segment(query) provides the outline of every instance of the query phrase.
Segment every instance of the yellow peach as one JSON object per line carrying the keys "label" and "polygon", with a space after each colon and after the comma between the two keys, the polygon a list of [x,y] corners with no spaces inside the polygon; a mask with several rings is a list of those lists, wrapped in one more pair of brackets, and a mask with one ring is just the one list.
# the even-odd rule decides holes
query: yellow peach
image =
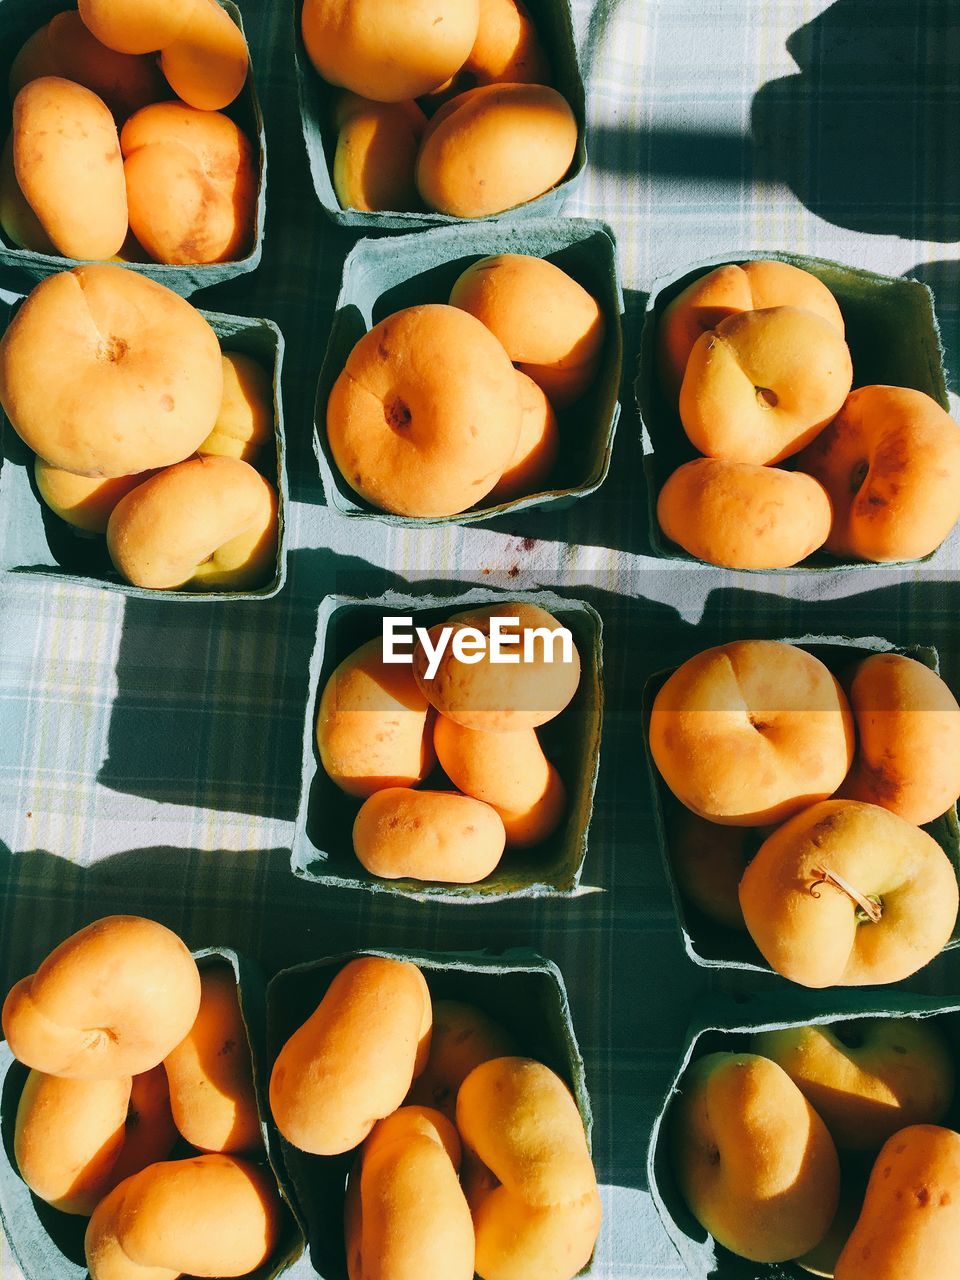
{"label": "yellow peach", "polygon": [[777,307],[733,315],[699,336],[689,356],[680,392],[680,416],[687,435],[701,454],[730,461],[763,465],[775,463],[800,451],[838,414],[851,388],[853,373],[849,349],[835,325],[816,313],[795,307]]}
{"label": "yellow peach", "polygon": [[83,1080],[101,1080],[148,1071],[182,1040],[194,1022],[200,1002],[200,979],[196,964],[181,939],[158,922],[133,916],[110,916],[92,923],[66,939],[46,958],[35,973],[19,981],[7,995],[2,1014],[3,1030],[12,1053],[23,1063],[48,1074]]}
{"label": "yellow peach", "polygon": [[830,499],[823,485],[804,473],[715,458],[698,458],[679,467],[667,480],[657,499],[657,519],[665,536],[697,558],[710,564],[739,569],[785,569],[800,562],[824,544],[830,532],[832,512]]}
{"label": "yellow peach", "polygon": [[417,185],[428,208],[460,218],[486,218],[535,199],[562,182],[570,167],[577,147],[578,125],[570,105],[557,91],[543,85],[517,84],[491,84],[472,89],[449,101],[433,116],[425,132],[417,162]]}
{"label": "yellow peach", "polygon": [[249,1037],[241,1010],[234,972],[225,964],[214,964],[201,969],[201,1001],[196,1020],[188,1035],[164,1060],[172,1112],[178,1130],[189,1143],[200,1150],[231,1153],[250,1152],[263,1146]]}
{"label": "yellow peach", "polygon": [[110,478],[79,476],[52,466],[38,456],[35,461],[34,473],[38,490],[43,501],[54,513],[70,525],[90,533],[105,534],[111,513],[120,500],[150,476],[152,472]]}
{"label": "yellow peach", "polygon": [[416,157],[427,119],[415,102],[383,103],[356,99],[339,129],[333,168],[334,188],[341,207],[369,211],[387,210],[402,211],[416,210],[422,207],[415,181]]}
{"label": "yellow peach", "polygon": [[239,352],[224,351],[223,356],[223,397],[219,414],[213,429],[196,451],[202,455],[214,454],[236,458],[253,463],[264,447],[274,436],[276,426],[272,376],[258,360]]}

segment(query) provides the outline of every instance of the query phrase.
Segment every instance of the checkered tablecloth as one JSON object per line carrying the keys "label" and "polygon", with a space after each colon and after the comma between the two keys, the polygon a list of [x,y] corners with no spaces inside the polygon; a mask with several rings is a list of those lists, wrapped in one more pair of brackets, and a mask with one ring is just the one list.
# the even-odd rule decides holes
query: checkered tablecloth
{"label": "checkered tablecloth", "polygon": [[[607,219],[618,234],[627,297],[625,406],[609,481],[599,493],[563,514],[526,513],[482,528],[405,531],[339,518],[323,505],[311,443],[312,400],[342,261],[354,238],[323,219],[309,181],[296,105],[289,0],[243,0],[269,139],[269,207],[264,261],[257,274],[196,296],[203,307],[273,317],[286,334],[285,409],[292,470],[290,581],[277,600],[236,605],[171,605],[7,576],[0,586],[0,982],[4,991],[67,933],[108,911],[142,912],[176,928],[192,946],[225,943],[257,957],[268,971],[355,945],[501,949],[530,944],[560,964],[569,987],[596,1117],[595,1150],[606,1218],[597,1254],[596,1280],[679,1279],[682,1270],[656,1219],[644,1183],[647,1138],[694,998],[708,983],[682,954],[655,845],[640,739],[639,698],[645,674],[722,638],[820,633],[872,634],[939,646],[947,676],[959,687],[956,536],[931,564],[906,572],[746,575],[657,562],[646,556],[646,497],[629,385],[645,297],[655,279],[686,263],[746,247],[791,249],[926,280],[934,287],[949,358],[960,369],[960,155],[960,8],[954,0],[628,0],[576,4],[590,94],[590,172],[567,212]],[[544,583],[593,602],[606,623],[607,720],[585,881],[603,891],[580,899],[455,908],[318,888],[290,875],[288,849],[297,796],[306,675],[319,599],[330,590],[371,596],[411,584],[451,592],[463,583],[530,589]],[[938,962],[913,986],[960,990],[955,960]],[[0,1243],[1,1280],[20,1278]]]}

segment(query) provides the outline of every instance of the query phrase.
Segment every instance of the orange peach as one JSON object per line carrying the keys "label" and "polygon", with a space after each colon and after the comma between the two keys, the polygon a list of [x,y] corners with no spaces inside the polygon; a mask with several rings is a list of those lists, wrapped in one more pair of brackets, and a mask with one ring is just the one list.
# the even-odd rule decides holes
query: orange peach
{"label": "orange peach", "polygon": [[222,111],[240,95],[246,81],[249,65],[249,55],[243,32],[216,0],[195,0],[186,22],[172,42],[163,44],[160,60],[161,68],[175,94],[188,105],[204,111]]}
{"label": "orange peach", "polygon": [[691,351],[703,332],[713,331],[723,319],[748,311],[784,306],[799,307],[822,316],[843,335],[845,330],[843,316],[833,294],[817,277],[793,265],[775,260],[751,260],[740,265],[728,264],[715,268],[694,281],[672,300],[664,310],[658,325],[657,344],[660,376],[667,394],[676,400]]}
{"label": "orange peach", "polygon": [[150,1070],[133,1076],[126,1120],[126,1128],[123,1146],[111,1173],[108,1190],[112,1189],[126,1178],[169,1156],[179,1137],[172,1114],[166,1074],[162,1063]]}
{"label": "orange peach", "polygon": [[116,51],[129,54],[147,54],[161,49],[173,42],[184,29],[195,7],[196,0],[78,0],[80,16],[86,27],[101,43]]}
{"label": "orange peach", "polygon": [[221,262],[242,258],[252,247],[255,229],[257,186],[257,166],[252,146],[243,131],[226,115],[170,101],[150,105],[131,117],[124,126],[121,139],[131,229],[141,245],[156,261],[177,264]]}
{"label": "orange peach", "polygon": [[918,825],[932,822],[950,809],[960,795],[960,707],[944,681],[924,664],[900,654],[875,654],[858,664],[851,680],[849,694],[858,733],[858,750],[852,769],[839,792],[841,796],[880,805]]}
{"label": "orange peach", "polygon": [[302,34],[308,56],[319,74],[329,83],[342,86],[370,99],[389,103],[416,98],[437,88],[461,68],[477,38],[480,10],[479,0],[394,0],[386,6],[378,0],[305,0],[302,15]]}
{"label": "orange peach", "polygon": [[556,409],[564,408],[582,396],[596,376],[605,337],[605,319],[597,300],[567,273],[548,260],[521,254],[501,254],[479,260],[457,279],[450,296],[450,303],[476,316],[499,339],[512,361],[542,388]]}
{"label": "orange peach", "polygon": [[46,958],[35,973],[19,981],[7,995],[2,1014],[3,1030],[13,1055],[28,1066],[48,1074],[83,1080],[101,1080],[148,1071],[182,1040],[194,1022],[200,1004],[200,979],[196,964],[181,939],[158,922],[133,916],[110,916],[92,923],[65,940]]}
{"label": "orange peach", "polygon": [[674,874],[681,892],[708,918],[728,928],[744,930],[745,926],[739,900],[739,884],[748,862],[747,829],[710,822],[687,810],[681,810],[671,824],[669,834],[669,847]]}
{"label": "orange peach", "polygon": [[689,356],[680,392],[680,416],[687,435],[701,454],[730,461],[763,465],[775,463],[801,450],[838,414],[851,387],[853,374],[850,352],[836,326],[816,313],[796,307],[777,307],[735,314],[699,336]]}
{"label": "orange peach", "polygon": [[521,423],[520,396],[515,372],[503,347],[479,321],[453,306],[425,305],[405,309],[376,324],[354,347],[329,396],[326,412],[327,437],[336,465],[351,488],[376,507],[407,516],[445,516],[465,511],[487,495],[511,462],[519,439]]}
{"label": "orange peach", "polygon": [[785,569],[802,561],[825,542],[830,532],[832,508],[826,490],[819,482],[801,472],[715,458],[698,458],[679,467],[661,489],[657,503],[657,518],[664,535],[697,558],[711,564],[738,569]]}
{"label": "orange peach", "polygon": [[417,162],[417,185],[428,208],[460,218],[486,218],[535,199],[562,182],[570,167],[577,147],[578,125],[570,105],[557,91],[543,85],[519,84],[492,84],[471,89],[448,102],[433,116],[425,132]]}
{"label": "orange peach", "polygon": [[10,421],[27,445],[53,466],[86,476],[122,476],[170,465],[190,455],[208,435],[218,416],[223,390],[222,360],[217,336],[199,312],[177,294],[150,279],[117,266],[96,263],[46,278],[32,291],[0,340],[0,401]]}
{"label": "orange peach", "polygon": [[833,506],[833,522],[825,547],[830,553],[883,563],[919,559],[935,551],[960,519],[960,427],[932,398],[919,391],[903,387],[869,386],[853,390],[832,422],[797,459],[797,465],[820,481],[829,492]]}
{"label": "orange peach", "polygon": [[179,588],[241,590],[263,587],[275,573],[278,538],[278,498],[273,486],[247,463],[231,457],[207,456],[190,459],[162,471],[139,485],[117,504],[110,517],[107,530],[107,548],[116,570],[132,585],[162,590]]}
{"label": "orange peach", "polygon": [[18,93],[13,106],[13,156],[15,176],[23,194],[55,248],[66,257],[82,259],[110,259],[120,250],[127,233],[127,203],[116,125],[105,103],[90,90],[59,77],[47,76],[31,81]]}
{"label": "orange peach", "polygon": [[424,1072],[415,1080],[406,1102],[438,1109],[449,1119],[454,1120],[457,1093],[463,1082],[476,1066],[495,1058],[513,1055],[516,1051],[515,1041],[508,1031],[478,1007],[458,1001],[446,999],[438,1001],[433,1005],[433,1029],[428,1060]]}
{"label": "orange peach", "polygon": [[540,492],[545,488],[554,469],[559,452],[560,436],[556,416],[549,400],[543,390],[521,370],[517,370],[520,391],[521,421],[520,435],[513,455],[501,477],[487,496],[488,503],[493,504],[508,502],[520,497]]}
{"label": "orange peach", "polygon": [[295,1147],[315,1155],[335,1155],[354,1149],[367,1137],[377,1121],[390,1115],[401,1105],[415,1077],[424,1070],[429,1052],[432,1012],[429,989],[420,970],[414,964],[376,956],[363,956],[349,962],[336,974],[314,1012],[286,1041],[273,1066],[269,1088],[271,1112],[282,1136]]}
{"label": "orange peach", "polygon": [[837,1262],[834,1280],[927,1280],[948,1276],[955,1264],[957,1239],[960,1234],[960,1133],[934,1125],[916,1125],[902,1129],[886,1141],[874,1164],[860,1216]]}
{"label": "orange peach", "polygon": [[564,1081],[544,1064],[521,1056],[488,1060],[475,1068],[460,1086],[456,1107],[457,1126],[464,1144],[508,1190],[528,1205],[543,1206],[572,1202],[596,1189],[596,1180],[581,1117],[574,1098]]}
{"label": "orange peach", "polygon": [[68,10],[57,14],[27,41],[14,61],[10,74],[10,90],[11,100],[29,82],[43,76],[58,76],[88,88],[102,99],[119,124],[142,107],[163,97],[165,88],[163,79],[153,59],[145,56],[134,56],[118,53],[100,42],[86,27],[77,11]]}
{"label": "orange peach", "polygon": [[700,653],[678,668],[657,693],[650,717],[650,750],[667,786],[687,808],[710,821],[732,826],[761,826],[782,821],[813,803],[833,794],[846,776],[854,755],[854,726],[848,702],[836,679],[819,659],[795,646],[780,641],[735,641]]}
{"label": "orange peach", "polygon": [[472,884],[492,874],[503,855],[506,839],[504,823],[492,806],[460,793],[400,788],[379,789],[364,802],[353,825],[353,847],[359,861],[371,874],[384,879],[408,878],[443,883]]}
{"label": "orange peach", "polygon": [[570,1280],[589,1263],[599,1234],[602,1212],[599,1192],[595,1187],[576,1200],[550,1205],[531,1205],[504,1186],[493,1186],[477,1195],[473,1211],[476,1236],[477,1274],[484,1280]]}
{"label": "orange peach", "polygon": [[[473,1280],[475,1244],[471,1215],[457,1176],[461,1147],[454,1125],[438,1112],[415,1106],[403,1107],[379,1123],[365,1141],[359,1165],[353,1176],[359,1179],[356,1232],[359,1236],[359,1274],[366,1280],[412,1280],[416,1277],[443,1276],[445,1280]],[[352,1233],[349,1218],[346,1222],[348,1241]]]}
{"label": "orange peach", "polygon": [[121,1183],[97,1206],[85,1232],[85,1254],[91,1280],[174,1280],[181,1274],[227,1278],[244,1276],[264,1265],[278,1243],[283,1212],[275,1178],[270,1170],[225,1154],[206,1154],[152,1165]]}
{"label": "orange peach", "polygon": [[[570,630],[547,610],[531,603],[506,601],[502,604],[476,607],[450,616],[445,622],[429,629],[428,635],[433,645],[439,644],[439,633],[448,626],[454,633],[431,673],[425,645],[419,642],[413,656],[413,672],[424,695],[441,714],[466,728],[495,733],[534,729],[559,715],[574,697],[581,678],[580,655]],[[473,661],[461,661],[455,651],[456,632],[466,629],[478,633],[466,639],[485,643],[485,652],[474,651]],[[492,662],[490,636],[499,633],[504,653],[519,658],[518,663]]]}
{"label": "orange peach", "polygon": [[550,84],[550,66],[529,12],[519,0],[481,0],[477,37],[463,68],[481,85],[496,83],[523,83]]}

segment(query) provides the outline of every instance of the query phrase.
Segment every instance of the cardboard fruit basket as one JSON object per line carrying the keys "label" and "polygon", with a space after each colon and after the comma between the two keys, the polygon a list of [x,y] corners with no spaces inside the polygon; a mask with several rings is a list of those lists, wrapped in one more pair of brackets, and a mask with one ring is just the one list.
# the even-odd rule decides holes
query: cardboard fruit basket
{"label": "cardboard fruit basket", "polygon": [[[17,1106],[29,1070],[13,1057],[5,1041],[0,1046],[0,1215],[13,1256],[25,1280],[84,1280],[88,1273],[84,1261],[83,1237],[89,1219],[57,1211],[31,1193],[19,1175],[13,1150]],[[277,1178],[280,1194],[288,1210],[278,1246],[269,1261],[250,1275],[250,1280],[274,1280],[302,1255],[305,1247],[304,1233],[284,1181],[284,1170],[278,1146],[279,1138],[270,1116],[267,1095],[268,1073],[264,1056],[266,1019],[265,983],[257,964],[226,948],[207,948],[193,953],[200,969],[223,963],[233,970],[243,1020],[248,1037],[267,1163]],[[180,1140],[169,1158],[177,1159],[193,1150]]]}
{"label": "cardboard fruit basket", "polygon": [[[125,262],[130,269],[158,281],[186,298],[199,289],[219,284],[254,270],[261,261],[266,208],[267,155],[264,121],[255,86],[252,61],[246,83],[238,99],[224,112],[243,129],[257,154],[258,178],[254,245],[244,258],[224,263],[180,265],[151,262]],[[66,0],[0,0],[0,127],[0,143],[8,136],[11,125],[11,109],[6,87],[10,68],[17,53],[28,38],[56,14],[77,7]],[[4,286],[28,289],[43,278],[79,264],[75,259],[17,248],[0,230],[0,267],[6,268]],[[237,26],[244,31],[240,9],[232,0],[217,0]],[[170,90],[170,98],[177,96]]]}
{"label": "cardboard fruit basket", "polygon": [[[122,580],[110,561],[104,537],[78,532],[57,516],[40,500],[34,480],[34,456],[0,410],[0,572],[27,576],[53,582],[96,587],[143,599],[204,602],[267,599],[277,594],[285,581],[287,540],[285,514],[288,497],[281,384],[284,341],[280,330],[271,320],[200,311],[216,333],[223,349],[247,354],[272,371],[275,423],[275,451],[265,448],[259,467],[277,490],[279,531],[276,570],[272,580],[259,589],[242,591],[178,590],[164,591],[133,586]],[[0,292],[0,329],[5,330],[22,298]]]}
{"label": "cardboard fruit basket", "polygon": [[[650,1193],[662,1223],[691,1280],[810,1280],[811,1273],[792,1262],[772,1264],[756,1263],[737,1256],[716,1242],[692,1215],[677,1186],[671,1159],[670,1114],[673,1101],[689,1064],[711,1052],[749,1052],[751,1036],[762,1031],[810,1025],[832,1026],[859,1019],[896,1017],[933,1020],[952,1045],[955,1062],[960,1063],[960,996],[932,997],[886,990],[813,992],[793,988],[789,991],[739,1002],[715,996],[699,1001],[686,1036],[683,1052],[665,1099],[654,1122],[647,1154],[647,1176]],[[872,1155],[841,1154],[845,1177],[858,1182],[868,1176]],[[943,1123],[954,1128],[960,1127],[960,1094],[955,1099]]]}
{"label": "cardboard fruit basket", "polygon": [[[375,518],[385,523],[410,527],[470,523],[525,509],[551,507],[556,511],[595,491],[607,477],[621,408],[618,399],[623,357],[622,316],[624,307],[614,233],[603,222],[570,218],[528,221],[514,226],[483,224],[438,230],[399,239],[361,239],[347,257],[328,344],[318,384],[315,414],[315,444],[326,502],[343,516]],[[391,514],[369,504],[345,482],[333,459],[326,433],[326,408],[330,392],[356,342],[377,323],[399,310],[426,303],[446,303],[456,278],[478,259],[503,252],[547,258],[575,279],[599,301],[608,327],[601,365],[595,381],[578,403],[558,414],[561,448],[548,490],[497,504],[482,500],[479,506],[451,516],[418,518]]]}
{"label": "cardboard fruit basket", "polygon": [[[949,412],[944,354],[931,289],[919,281],[883,275],[826,260],[781,251],[737,250],[684,269],[654,284],[645,312],[635,393],[641,419],[651,548],[656,556],[671,560],[704,563],[667,539],[657,522],[656,502],[664,483],[679,466],[700,456],[684,432],[676,406],[669,404],[660,386],[656,342],[659,320],[667,305],[691,283],[720,265],[770,259],[785,262],[813,274],[833,292],[843,314],[854,369],[853,388],[875,384],[903,386],[924,392]],[[864,561],[843,561],[819,550],[800,564],[802,570],[888,567]]]}
{"label": "cardboard fruit basket", "polygon": [[[773,972],[758,950],[747,932],[725,927],[711,920],[683,895],[675,877],[669,843],[670,817],[683,809],[661,777],[651,754],[649,742],[650,715],[656,694],[676,667],[650,675],[644,687],[641,710],[643,742],[646,755],[657,838],[678,924],[686,954],[697,965],[708,968],[733,969],[767,973]],[[872,654],[891,652],[904,655],[922,663],[934,672],[940,672],[937,649],[927,646],[898,647],[881,638],[871,637],[862,638],[805,636],[782,641],[803,648],[818,658],[837,676],[846,667]],[[924,828],[944,849],[960,879],[960,830],[956,804],[948,812]],[[947,948],[955,948],[960,940],[959,923]]]}
{"label": "cardboard fruit basket", "polygon": [[[479,952],[423,953],[372,947],[340,954],[279,972],[267,986],[267,1060],[272,1065],[286,1041],[315,1010],[336,974],[351,960],[360,956],[377,956],[412,962],[422,970],[433,1000],[455,999],[476,1005],[514,1035],[523,1054],[539,1060],[556,1072],[571,1089],[580,1111],[589,1144],[593,1119],[583,1066],[561,972],[552,962],[529,950],[511,950],[500,956]],[[347,1280],[343,1222],[344,1186],[356,1152],[334,1157],[311,1156],[278,1138],[289,1182],[301,1220],[305,1223],[311,1261],[320,1280]],[[590,1265],[581,1274],[590,1274]]]}
{"label": "cardboard fruit basket", "polygon": [[[327,84],[316,71],[306,52],[302,36],[303,0],[295,0],[292,11],[294,48],[302,130],[314,186],[323,211],[338,225],[370,230],[396,231],[448,224],[464,224],[467,220],[435,212],[366,212],[341,206],[333,186],[333,162],[338,137],[331,117],[340,88]],[[577,122],[578,138],[574,157],[567,175],[557,186],[537,198],[484,220],[513,221],[557,213],[579,184],[586,166],[586,92],[580,63],[570,0],[525,0],[552,67],[552,84],[570,104]]]}
{"label": "cardboard fruit basket", "polygon": [[[599,762],[603,706],[601,617],[587,604],[545,592],[508,594],[478,589],[456,597],[407,597],[389,593],[378,601],[362,601],[342,596],[327,596],[320,605],[317,638],[311,661],[304,727],[301,793],[292,846],[291,865],[295,875],[320,884],[401,895],[421,901],[486,903],[509,898],[569,896],[588,891],[580,886]],[[498,868],[482,882],[467,885],[434,883],[409,879],[383,880],[368,873],[353,853],[351,830],[361,801],[342,792],[323,770],[316,744],[315,724],[319,700],[327,680],[338,664],[364,643],[381,634],[383,616],[413,615],[414,625],[431,626],[466,608],[517,601],[539,605],[554,614],[572,633],[581,658],[582,674],[577,694],[561,714],[538,730],[546,754],[558,769],[568,790],[568,812],[559,829],[541,845],[528,849],[506,850]]]}

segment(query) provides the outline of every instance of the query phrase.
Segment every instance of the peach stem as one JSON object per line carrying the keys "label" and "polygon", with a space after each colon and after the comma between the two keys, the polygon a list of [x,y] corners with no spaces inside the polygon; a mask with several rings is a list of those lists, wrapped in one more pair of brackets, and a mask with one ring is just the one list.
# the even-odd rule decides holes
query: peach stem
{"label": "peach stem", "polygon": [[882,918],[882,908],[880,904],[860,893],[852,884],[839,874],[823,867],[813,869],[813,873],[817,878],[811,887],[811,892],[819,885],[824,883],[832,885],[848,896],[858,907],[872,923],[879,923]]}

